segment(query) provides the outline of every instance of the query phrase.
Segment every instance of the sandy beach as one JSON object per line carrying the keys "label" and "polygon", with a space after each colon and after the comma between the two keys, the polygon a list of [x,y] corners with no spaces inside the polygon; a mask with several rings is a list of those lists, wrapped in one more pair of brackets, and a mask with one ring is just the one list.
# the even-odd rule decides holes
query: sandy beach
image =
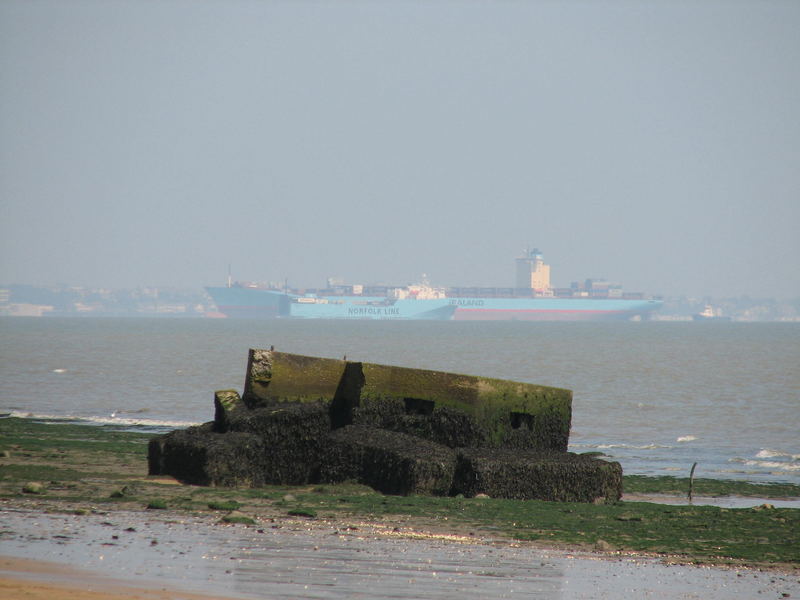
{"label": "sandy beach", "polygon": [[[141,436],[100,431],[89,427],[58,427],[6,420],[2,478],[0,484],[0,571],[2,598],[223,598],[235,600],[302,598],[329,600],[357,598],[542,598],[702,598],[707,599],[800,597],[800,576],[793,544],[798,499],[773,494],[768,498],[735,494],[736,486],[714,498],[695,497],[695,507],[659,509],[667,504],[686,504],[686,496],[642,493],[625,496],[618,506],[541,503],[522,504],[507,500],[384,496],[360,485],[277,487],[253,490],[182,485],[173,478],[148,476]],[[235,514],[249,523],[224,522]]]}
{"label": "sandy beach", "polygon": [[790,567],[776,569],[687,565],[660,558],[607,551],[590,552],[548,548],[489,536],[485,533],[444,527],[422,528],[413,521],[372,522],[263,516],[253,525],[220,524],[220,515],[190,515],[168,511],[98,511],[83,515],[49,512],[32,507],[6,506],[1,509],[3,527],[0,536],[0,595],[8,600],[61,598],[71,600],[138,599],[142,600],[224,598],[244,600],[259,598],[513,598],[700,598],[704,599],[800,597],[800,570]]}
{"label": "sandy beach", "polygon": [[6,600],[105,600],[208,600],[221,597],[196,594],[174,590],[142,589],[111,580],[105,580],[94,573],[66,566],[62,564],[6,557],[0,557],[0,596]]}

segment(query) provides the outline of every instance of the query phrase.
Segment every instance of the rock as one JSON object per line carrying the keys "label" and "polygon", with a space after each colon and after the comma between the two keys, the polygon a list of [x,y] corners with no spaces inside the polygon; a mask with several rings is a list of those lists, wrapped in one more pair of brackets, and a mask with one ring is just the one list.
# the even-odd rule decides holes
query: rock
{"label": "rock", "polygon": [[330,483],[352,480],[359,481],[383,493],[403,495],[414,494],[446,495],[450,492],[456,460],[455,452],[447,447],[405,434],[353,425],[336,430],[328,438],[328,449],[323,458],[320,472],[323,480]]}
{"label": "rock", "polygon": [[110,498],[116,498],[131,497],[136,495],[138,491],[134,486],[126,485],[110,494]]}
{"label": "rock", "polygon": [[619,501],[622,491],[622,470],[619,463],[600,460],[571,453],[541,452],[530,450],[496,449],[465,449],[458,450],[458,462],[454,476],[452,493],[463,493],[467,498],[483,493],[495,498],[528,499],[574,502],[595,502],[599,496],[609,502]]}
{"label": "rock", "polygon": [[183,482],[199,485],[256,487],[265,484],[267,451],[264,441],[255,434],[236,432],[222,434],[213,432],[213,423],[176,431],[151,439],[148,450],[149,475],[170,475]]}
{"label": "rock", "polygon": [[237,511],[233,511],[221,518],[221,522],[232,524],[240,524],[253,525],[255,524],[255,520],[241,512]]}
{"label": "rock", "polygon": [[604,540],[598,539],[595,545],[595,550],[604,552],[608,552],[613,550],[612,546]]}
{"label": "rock", "polygon": [[317,480],[326,437],[331,429],[331,419],[328,405],[318,402],[313,403],[277,404],[250,410],[238,410],[230,414],[229,431],[255,436],[263,442],[263,453],[260,457],[258,466],[261,471],[261,484],[303,485]]}
{"label": "rock", "polygon": [[27,482],[22,489],[23,493],[34,494],[44,494],[45,488],[43,484],[39,482]]}

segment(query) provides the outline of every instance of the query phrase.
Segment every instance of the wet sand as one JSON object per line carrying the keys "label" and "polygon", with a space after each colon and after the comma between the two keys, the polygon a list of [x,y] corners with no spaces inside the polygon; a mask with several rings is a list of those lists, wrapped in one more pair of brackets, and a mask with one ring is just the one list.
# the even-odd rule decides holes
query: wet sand
{"label": "wet sand", "polygon": [[54,563],[4,557],[0,557],[0,598],[7,600],[192,600],[225,600],[219,597],[187,593],[176,590],[138,589],[124,583],[101,579],[94,573]]}
{"label": "wet sand", "polygon": [[219,524],[219,515],[184,515],[165,511],[92,513],[87,515],[55,514],[8,506],[0,511],[0,554],[7,558],[0,563],[0,597],[14,599],[73,598],[77,600],[140,598],[148,600],[208,597],[238,599],[273,598],[512,598],[706,598],[711,599],[800,597],[800,570],[767,570],[670,564],[661,559],[616,553],[568,552],[486,537],[471,531],[423,531],[404,521],[382,523],[263,518],[254,526]]}
{"label": "wet sand", "polygon": [[153,600],[181,599],[186,600],[225,600],[218,595],[212,596],[165,588],[159,589],[134,587],[131,582],[102,576],[97,573],[60,563],[0,556],[0,599],[11,600],[23,599],[28,600],[121,600],[130,599]]}
{"label": "wet sand", "polygon": [[768,504],[778,508],[800,508],[800,498],[764,498],[732,495],[715,497],[703,496],[695,496],[690,503],[687,497],[667,494],[624,494],[622,500],[626,502],[644,502],[675,505],[714,506],[722,508],[750,508]]}

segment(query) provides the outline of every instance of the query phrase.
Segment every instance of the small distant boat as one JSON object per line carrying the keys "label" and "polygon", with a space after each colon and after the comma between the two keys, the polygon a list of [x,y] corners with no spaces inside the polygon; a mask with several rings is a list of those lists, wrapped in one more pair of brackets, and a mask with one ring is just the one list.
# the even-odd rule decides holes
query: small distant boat
{"label": "small distant boat", "polygon": [[731,321],[731,317],[722,315],[721,310],[710,305],[706,305],[703,311],[692,316],[694,321]]}

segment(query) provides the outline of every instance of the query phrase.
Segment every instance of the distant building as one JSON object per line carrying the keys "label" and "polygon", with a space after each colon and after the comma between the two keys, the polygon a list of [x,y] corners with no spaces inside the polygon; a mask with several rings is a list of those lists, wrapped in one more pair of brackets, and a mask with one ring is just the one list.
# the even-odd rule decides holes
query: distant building
{"label": "distant building", "polygon": [[542,253],[537,249],[527,250],[523,256],[516,259],[516,288],[521,289],[530,289],[539,294],[547,294],[550,290],[550,266],[544,263]]}
{"label": "distant building", "polygon": [[3,306],[2,314],[6,316],[21,317],[41,317],[53,311],[55,307],[48,305],[39,305],[23,303],[10,303]]}

